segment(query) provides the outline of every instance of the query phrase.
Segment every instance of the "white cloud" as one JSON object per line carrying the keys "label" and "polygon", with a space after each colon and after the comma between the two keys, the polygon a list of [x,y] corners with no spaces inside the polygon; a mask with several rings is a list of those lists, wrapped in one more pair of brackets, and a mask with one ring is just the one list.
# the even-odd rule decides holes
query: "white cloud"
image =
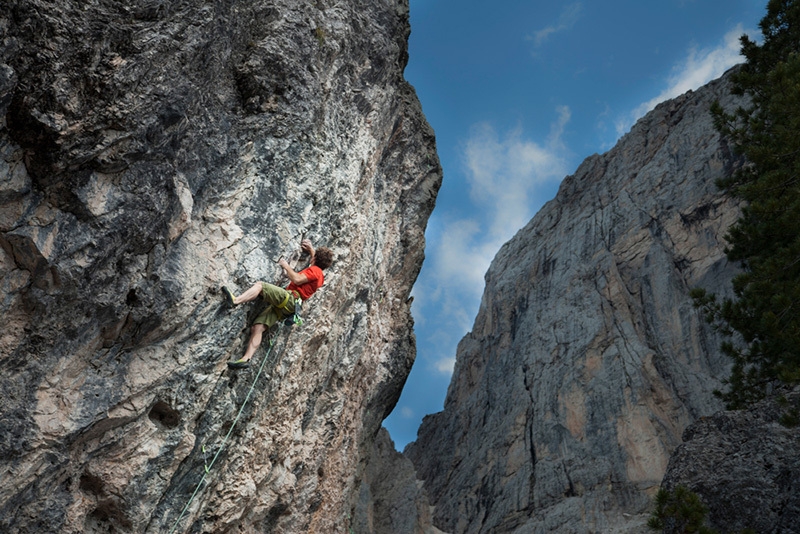
{"label": "white cloud", "polygon": [[533,40],[536,47],[540,46],[553,34],[570,29],[575,23],[579,17],[582,10],[582,4],[579,2],[566,6],[560,15],[557,23],[553,25],[534,31],[532,35],[525,37],[529,40]]}
{"label": "white cloud", "polygon": [[455,356],[451,357],[445,357],[438,360],[435,365],[437,370],[441,373],[447,375],[451,375],[454,369],[455,361]]}
{"label": "white cloud", "polygon": [[[545,146],[523,138],[520,130],[513,131],[502,139],[489,124],[481,124],[474,127],[464,149],[464,162],[475,216],[471,218],[452,218],[444,220],[441,232],[431,240],[431,262],[436,287],[422,297],[423,301],[437,300],[440,311],[467,329],[474,318],[471,314],[477,306],[484,287],[484,275],[499,248],[527,223],[543,200],[537,196],[537,188],[563,178],[567,173],[563,147],[560,136],[570,117],[569,108],[563,107],[557,110],[558,116]],[[465,308],[464,299],[476,304]]]}
{"label": "white cloud", "polygon": [[724,36],[722,43],[714,48],[698,50],[694,48],[690,49],[685,60],[673,68],[673,72],[667,81],[667,87],[658,95],[650,100],[639,105],[628,115],[619,119],[616,123],[616,132],[619,137],[627,132],[634,123],[661,102],[678,96],[690,90],[696,89],[714,79],[718,78],[729,68],[743,61],[740,51],[739,37],[744,33],[740,23]]}
{"label": "white cloud", "polygon": [[431,367],[444,374],[452,374],[456,344],[472,327],[484,288],[484,276],[498,249],[526,224],[546,198],[541,191],[545,188],[552,194],[552,186],[567,174],[567,152],[560,137],[570,118],[570,110],[566,106],[555,109],[557,116],[544,143],[538,143],[524,137],[520,128],[501,136],[488,124],[475,125],[464,147],[463,162],[471,201],[468,208],[472,215],[468,218],[434,212],[428,234],[428,257],[415,290],[414,310],[416,322],[426,325],[426,342],[435,349],[434,353],[448,356],[429,360]]}
{"label": "white cloud", "polygon": [[492,127],[486,124],[479,125],[474,128],[466,146],[465,155],[471,197],[475,204],[490,215],[491,220],[486,234],[495,250],[532,217],[532,196],[539,185],[564,176],[566,168],[563,156],[564,148],[561,142],[561,134],[570,117],[569,107],[558,108],[558,119],[551,128],[551,132],[546,144],[542,145],[522,138],[520,130],[513,131],[501,140]]}
{"label": "white cloud", "polygon": [[476,219],[459,219],[445,223],[443,231],[436,248],[433,252],[434,256],[433,260],[436,277],[439,281],[438,290],[442,291],[447,288],[455,285],[462,288],[468,288],[475,285],[482,285],[482,281],[485,270],[482,266],[467,260],[475,257],[476,250],[475,244],[480,238],[481,227]]}
{"label": "white cloud", "polygon": [[400,409],[400,415],[405,419],[410,419],[414,417],[414,413],[412,409],[406,406],[405,406]]}

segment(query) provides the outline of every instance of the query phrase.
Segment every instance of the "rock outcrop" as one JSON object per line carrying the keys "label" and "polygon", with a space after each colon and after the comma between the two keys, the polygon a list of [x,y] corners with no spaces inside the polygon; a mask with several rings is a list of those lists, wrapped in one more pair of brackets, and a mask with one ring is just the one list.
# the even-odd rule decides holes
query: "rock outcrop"
{"label": "rock outcrop", "polygon": [[359,500],[355,509],[353,531],[358,534],[406,533],[411,534],[442,534],[440,530],[433,526],[431,508],[421,482],[417,479],[414,467],[410,460],[397,451],[386,429],[382,429],[376,437],[360,486]]}
{"label": "rock outcrop", "polygon": [[[671,457],[662,487],[670,491],[680,484],[698,494],[709,510],[706,523],[720,532],[741,532],[746,529],[762,534],[800,533],[800,426],[783,426],[781,419],[787,410],[786,405],[772,400],[765,400],[748,410],[738,411],[723,411],[695,422],[684,432],[683,442]],[[796,391],[788,396],[788,405],[797,406],[800,401],[800,392]]]}
{"label": "rock outcrop", "polygon": [[486,276],[486,287],[473,330],[459,343],[456,366],[443,411],[425,418],[416,441],[406,448],[434,508],[434,526],[451,533],[502,532],[642,532],[650,503],[687,425],[722,408],[712,393],[730,365],[718,349],[720,339],[694,308],[688,291],[698,285],[725,296],[735,268],[725,259],[723,234],[739,213],[736,203],[720,193],[714,183],[740,164],[714,130],[708,108],[716,98],[727,108],[736,104],[725,78],[662,104],[643,118],[607,154],[591,156],[561,186],[556,196],[497,254]]}
{"label": "rock outcrop", "polygon": [[[407,58],[408,6],[406,1],[183,0],[179,1],[6,0],[0,14],[0,370],[0,530],[6,532],[345,532],[358,498],[356,484],[380,423],[395,403],[414,358],[414,339],[407,299],[423,259],[424,229],[442,178],[433,139],[414,92],[402,77]],[[231,373],[224,362],[241,354],[257,305],[226,309],[217,288],[223,283],[241,291],[257,280],[277,281],[280,269],[272,262],[282,255],[302,266],[298,245],[302,236],[332,248],[336,256],[325,285],[306,306],[303,326],[278,331],[268,357],[260,351],[250,369]],[[235,427],[233,423],[263,361],[263,371]],[[204,482],[203,468],[219,453]]]}

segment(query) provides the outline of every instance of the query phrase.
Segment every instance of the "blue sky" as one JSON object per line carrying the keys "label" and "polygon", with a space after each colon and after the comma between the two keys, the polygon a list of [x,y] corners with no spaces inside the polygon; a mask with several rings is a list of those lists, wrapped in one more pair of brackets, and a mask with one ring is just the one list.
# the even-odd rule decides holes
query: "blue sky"
{"label": "blue sky", "polygon": [[622,0],[559,2],[539,0],[457,0],[410,0],[411,17],[410,60],[404,76],[416,89],[425,114],[436,133],[438,151],[444,171],[444,181],[426,233],[426,259],[414,290],[412,310],[416,323],[417,359],[396,408],[384,423],[400,451],[414,438],[424,415],[441,411],[453,368],[457,343],[472,327],[484,287],[483,277],[498,248],[515,234],[557,190],[559,182],[591,154],[607,152],[637,119],[658,103],[703,85],[740,61],[738,37],[744,33],[758,36],[758,23],[765,13],[766,0]]}

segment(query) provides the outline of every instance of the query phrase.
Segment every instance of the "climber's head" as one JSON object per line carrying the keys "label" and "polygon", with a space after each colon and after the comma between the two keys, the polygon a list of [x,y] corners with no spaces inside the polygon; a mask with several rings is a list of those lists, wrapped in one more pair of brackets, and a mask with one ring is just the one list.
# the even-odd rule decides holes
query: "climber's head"
{"label": "climber's head", "polygon": [[323,270],[327,269],[332,263],[333,259],[333,252],[329,248],[325,247],[320,247],[316,249],[314,259],[314,264]]}

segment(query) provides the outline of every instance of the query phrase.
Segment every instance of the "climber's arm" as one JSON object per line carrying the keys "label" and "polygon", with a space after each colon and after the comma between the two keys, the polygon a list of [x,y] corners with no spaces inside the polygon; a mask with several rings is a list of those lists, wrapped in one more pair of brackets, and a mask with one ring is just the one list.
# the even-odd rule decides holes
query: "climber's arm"
{"label": "climber's arm", "polygon": [[305,274],[299,273],[293,270],[285,260],[281,258],[279,261],[279,264],[283,269],[287,276],[291,282],[298,286],[308,283],[309,280]]}

